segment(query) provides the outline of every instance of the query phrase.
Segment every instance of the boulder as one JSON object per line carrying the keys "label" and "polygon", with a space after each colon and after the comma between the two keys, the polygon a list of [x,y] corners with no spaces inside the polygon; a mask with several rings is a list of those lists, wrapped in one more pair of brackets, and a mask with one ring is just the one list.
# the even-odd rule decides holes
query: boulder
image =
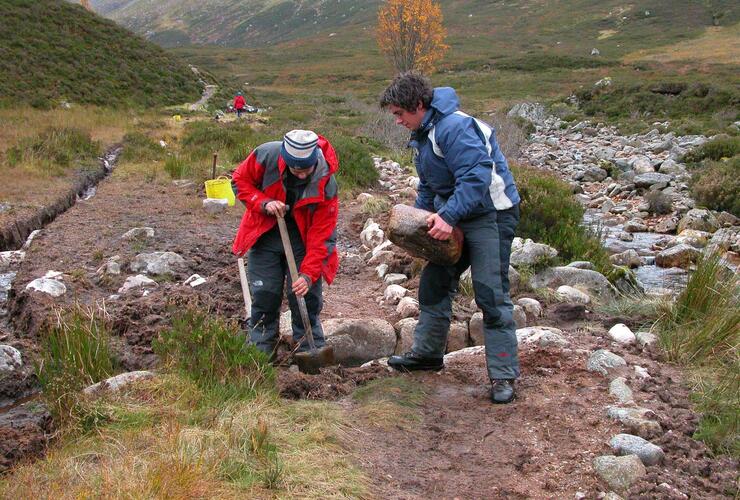
{"label": "boulder", "polygon": [[646,475],[646,470],[641,460],[635,455],[628,455],[623,457],[607,456],[601,456],[594,459],[593,464],[595,471],[600,478],[609,485],[610,488],[619,492],[626,492],[632,484],[640,478]]}
{"label": "boulder", "polygon": [[408,290],[400,285],[396,284],[392,284],[387,286],[384,292],[384,300],[391,303],[396,304],[408,293]]}
{"label": "boulder", "polygon": [[720,223],[711,211],[703,209],[690,209],[683,217],[680,221],[677,228],[679,234],[686,229],[691,229],[713,233],[720,228]]}
{"label": "boulder", "polygon": [[635,335],[637,342],[642,348],[655,344],[658,340],[658,336],[650,332],[642,331],[637,331]]}
{"label": "boulder", "polygon": [[17,349],[9,345],[0,345],[0,374],[10,373],[19,369],[22,368],[23,364],[21,354]]}
{"label": "boulder", "polygon": [[621,357],[606,350],[600,349],[591,354],[587,362],[587,370],[591,372],[596,372],[608,377],[609,371],[614,369],[618,369],[626,366],[626,361]]}
{"label": "boulder", "polygon": [[526,298],[521,298],[517,301],[517,305],[522,307],[526,313],[536,318],[540,317],[542,314],[542,307],[539,301],[536,300],[536,299],[524,297]]}
{"label": "boulder", "polygon": [[384,282],[390,285],[394,284],[398,285],[404,282],[408,279],[406,275],[398,273],[389,273],[391,274],[386,274],[384,278]]}
{"label": "boulder", "polygon": [[121,294],[128,292],[129,290],[143,288],[154,288],[158,286],[157,282],[154,281],[144,275],[128,276],[123,285],[119,288],[118,293]]}
{"label": "boulder", "polygon": [[643,464],[647,466],[661,464],[665,455],[663,450],[658,446],[638,436],[627,434],[617,434],[610,440],[610,445],[616,455],[635,455],[640,458]]}
{"label": "boulder", "polygon": [[622,377],[618,377],[610,382],[609,389],[609,393],[617,398],[621,404],[625,404],[633,402],[633,392],[629,387],[626,382],[626,378]]}
{"label": "boulder", "polygon": [[657,173],[658,172],[653,172],[649,173],[643,173],[638,175],[634,178],[633,182],[637,188],[649,188],[654,185],[661,183],[665,183],[666,186],[671,182],[672,178],[670,175]]}
{"label": "boulder", "polygon": [[608,175],[607,171],[602,168],[595,166],[593,166],[586,169],[581,178],[582,182],[599,182],[604,180]]}
{"label": "boulder", "polygon": [[595,271],[565,266],[561,266],[548,269],[535,275],[529,284],[534,288],[550,288],[555,289],[560,286],[565,285],[576,287],[587,290],[590,296],[594,296],[600,299],[613,299],[616,295],[616,290],[606,277]]}
{"label": "boulder", "polygon": [[510,264],[515,267],[523,266],[532,266],[542,261],[556,257],[558,253],[556,249],[544,244],[536,243],[529,239],[520,244],[512,244],[512,250],[510,258]]}
{"label": "boulder", "polygon": [[513,318],[517,328],[523,328],[527,326],[527,316],[524,308],[518,305],[514,305],[513,310]]}
{"label": "boulder", "polygon": [[48,294],[53,297],[59,297],[65,294],[67,290],[65,284],[58,280],[44,277],[36,279],[28,283],[25,288],[27,290],[35,291]]}
{"label": "boulder", "polygon": [[453,322],[450,327],[449,333],[447,339],[446,352],[453,352],[468,347],[468,327],[466,323],[462,322]]}
{"label": "boulder", "polygon": [[638,175],[650,173],[654,173],[655,171],[651,161],[648,157],[644,156],[635,156],[630,159],[630,165],[634,172]]}
{"label": "boulder", "polygon": [[635,334],[625,325],[620,323],[615,325],[609,330],[608,334],[611,339],[618,343],[623,344],[630,344],[634,343],[636,339]]}
{"label": "boulder", "polygon": [[539,327],[533,327],[518,329],[516,331],[517,341],[522,344],[536,344],[540,347],[545,348],[554,346],[555,347],[563,348],[569,345],[568,340],[562,335],[562,331],[556,328],[550,327]]}
{"label": "boulder", "polygon": [[403,318],[395,324],[394,328],[397,333],[398,341],[395,353],[399,354],[410,351],[413,345],[413,338],[414,330],[419,321],[414,318]]}
{"label": "boulder", "polygon": [[608,406],[607,411],[607,416],[612,419],[619,421],[632,432],[647,439],[655,437],[661,434],[662,429],[659,423],[654,420],[655,416],[654,412],[645,408],[633,407]]}
{"label": "boulder", "polygon": [[366,225],[362,232],[360,234],[360,238],[362,243],[367,249],[372,250],[382,244],[385,239],[385,234],[378,224],[369,219],[368,219],[371,223]]}
{"label": "boulder", "polygon": [[399,204],[393,207],[388,225],[389,239],[395,244],[413,255],[441,265],[452,265],[458,261],[462,253],[463,235],[459,228],[454,228],[452,235],[447,241],[437,240],[429,236],[426,218],[432,213],[427,211],[405,205]]}
{"label": "boulder", "polygon": [[611,263],[620,266],[625,266],[630,268],[634,268],[639,267],[642,263],[642,259],[639,255],[635,249],[629,249],[617,254],[610,255],[609,259]]}
{"label": "boulder", "polygon": [[402,298],[399,302],[396,308],[397,313],[399,314],[401,318],[416,317],[419,315],[419,303],[416,299],[407,296]]}
{"label": "boulder", "polygon": [[680,244],[661,251],[655,257],[655,262],[657,266],[667,268],[675,267],[685,269],[689,268],[691,264],[696,263],[701,256],[701,251],[687,244]]}
{"label": "boulder", "polygon": [[473,346],[483,346],[485,343],[485,339],[483,331],[483,316],[482,312],[474,313],[469,322],[469,334],[471,342]]}
{"label": "boulder", "polygon": [[564,285],[559,287],[558,287],[556,291],[560,299],[566,302],[581,304],[585,305],[590,303],[591,299],[589,295],[571,286]]}
{"label": "boulder", "polygon": [[172,252],[160,252],[142,253],[137,255],[130,265],[131,272],[142,272],[155,275],[173,274],[178,270],[185,266],[185,260],[179,254]]}
{"label": "boulder", "polygon": [[5,272],[18,267],[25,258],[25,251],[19,250],[15,251],[8,251],[0,252],[0,272]]}
{"label": "boulder", "polygon": [[205,198],[202,202],[203,209],[209,214],[214,215],[225,212],[228,207],[228,199],[212,198]]}
{"label": "boulder", "polygon": [[330,319],[323,322],[323,326],[326,342],[333,346],[336,362],[346,366],[356,366],[368,361],[392,355],[396,346],[396,333],[392,325],[386,321],[375,318],[366,318],[362,319]]}
{"label": "boulder", "polygon": [[698,248],[704,248],[712,237],[712,233],[690,229],[685,229],[678,234],[674,240],[678,244],[686,244]]}

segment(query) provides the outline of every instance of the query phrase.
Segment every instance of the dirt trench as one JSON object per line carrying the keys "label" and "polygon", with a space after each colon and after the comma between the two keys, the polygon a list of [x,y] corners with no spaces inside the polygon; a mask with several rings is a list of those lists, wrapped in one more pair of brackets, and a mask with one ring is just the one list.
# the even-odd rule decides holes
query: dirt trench
{"label": "dirt trench", "polygon": [[[625,430],[605,416],[605,407],[615,403],[608,394],[608,379],[584,370],[589,352],[605,347],[648,369],[652,377],[648,383],[629,377],[637,400],[660,415],[663,433],[654,441],[666,450],[666,463],[648,468],[648,474],[627,493],[634,498],[673,498],[660,484],[669,484],[693,498],[714,498],[731,495],[738,464],[724,457],[713,458],[704,445],[690,438],[699,420],[688,404],[688,392],[678,371],[660,361],[659,355],[630,348],[616,348],[606,339],[606,329],[617,320],[545,304],[545,315],[533,323],[561,328],[571,345],[563,350],[521,346],[522,376],[518,384],[519,398],[512,405],[494,406],[489,403],[484,358],[479,354],[460,359],[438,373],[399,375],[382,367],[329,369],[316,378],[280,368],[278,385],[284,397],[335,400],[359,430],[346,445],[372,481],[374,497],[385,498],[572,498],[579,492],[592,499],[608,489],[593,472],[593,457],[610,454],[609,438]],[[238,205],[219,215],[206,215],[201,207],[201,187],[123,178],[114,175],[100,183],[96,197],[73,206],[50,223],[34,241],[16,277],[8,302],[14,330],[0,333],[29,359],[38,353],[40,333],[51,318],[51,305],[104,303],[116,336],[118,356],[125,369],[155,367],[158,361],[151,349],[151,339],[168,326],[172,314],[191,303],[235,320],[242,317],[243,307],[236,261],[229,248],[243,211]],[[382,318],[394,323],[398,318],[394,307],[376,302],[384,287],[371,267],[354,257],[344,259],[334,285],[326,288],[323,318]],[[350,395],[356,388],[376,379],[407,377],[425,392],[413,423],[375,422]],[[160,277],[158,288],[149,294],[118,294],[134,255],[144,251],[171,251],[182,255],[188,265],[170,277]],[[51,428],[47,419],[37,418],[32,429],[11,423],[3,433],[6,448],[0,448],[6,468],[24,457],[14,450],[27,450],[33,457],[42,453]],[[340,209],[339,248],[343,255],[362,253],[358,235],[364,221],[359,203],[344,201]],[[25,284],[51,270],[61,271],[69,292],[57,299],[24,291]],[[119,255],[122,275],[103,278],[96,271],[112,256]],[[155,237],[144,240],[123,240],[122,235],[131,228],[153,227]],[[207,284],[195,288],[180,284],[193,272],[207,278]],[[409,268],[411,260],[401,258],[397,266]]]}

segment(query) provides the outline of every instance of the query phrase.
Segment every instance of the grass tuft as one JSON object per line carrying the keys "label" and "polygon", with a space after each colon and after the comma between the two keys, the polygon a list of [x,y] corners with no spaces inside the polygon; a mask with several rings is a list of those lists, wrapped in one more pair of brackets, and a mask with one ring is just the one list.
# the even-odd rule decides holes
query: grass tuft
{"label": "grass tuft", "polygon": [[85,405],[81,390],[114,374],[115,366],[109,343],[110,334],[104,312],[100,312],[93,308],[77,305],[68,311],[56,310],[56,324],[44,335],[42,357],[35,369],[43,392],[43,397],[56,421],[66,430],[89,430],[107,418],[98,408]]}

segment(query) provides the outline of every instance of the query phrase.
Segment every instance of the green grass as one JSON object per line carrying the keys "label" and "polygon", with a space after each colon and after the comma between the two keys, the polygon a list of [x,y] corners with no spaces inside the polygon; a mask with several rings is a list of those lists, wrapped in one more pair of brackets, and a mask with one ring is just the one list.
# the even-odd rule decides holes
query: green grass
{"label": "green grass", "polygon": [[171,365],[194,380],[199,385],[219,398],[247,398],[256,396],[260,391],[272,387],[275,379],[275,371],[269,364],[268,356],[246,341],[244,334],[238,326],[207,313],[190,309],[175,316],[172,321],[172,328],[162,332],[153,343],[153,350],[162,357],[165,363]]}
{"label": "green grass", "polygon": [[701,261],[691,276],[685,289],[673,304],[666,306],[664,312],[655,325],[662,345],[669,359],[693,369],[696,383],[692,398],[703,415],[696,437],[704,440],[718,451],[740,456],[740,423],[737,416],[740,382],[740,354],[738,350],[740,338],[740,281],[737,276],[724,268],[718,257],[714,256]]}
{"label": "green grass", "polygon": [[110,332],[104,318],[91,308],[76,306],[68,311],[58,311],[56,324],[43,334],[41,358],[36,367],[36,373],[43,392],[43,398],[56,421],[63,428],[70,431],[89,430],[103,417],[95,408],[86,406],[80,391],[86,387],[113,375],[116,368],[109,345]]}
{"label": "green grass", "polygon": [[14,105],[20,100],[42,109],[54,108],[61,100],[109,106],[155,106],[197,101],[201,89],[196,77],[187,66],[158,47],[129,32],[112,22],[92,14],[81,7],[61,0],[0,0],[0,100]]}
{"label": "green grass", "polygon": [[517,235],[523,238],[530,238],[536,242],[548,244],[559,250],[558,260],[565,263],[577,260],[586,260],[592,262],[598,271],[610,277],[613,267],[609,261],[607,253],[602,246],[599,237],[580,224],[583,217],[583,209],[572,197],[571,189],[567,184],[550,174],[529,168],[513,166],[512,170],[522,199],[520,211],[521,217],[517,231]]}
{"label": "green grass", "polygon": [[358,404],[362,415],[366,417],[372,425],[383,427],[410,426],[421,420],[420,408],[424,401],[426,395],[419,383],[406,377],[391,377],[372,381],[355,390],[352,395],[352,399]]}
{"label": "green grass", "polygon": [[52,175],[62,175],[72,168],[89,167],[96,164],[96,161],[102,150],[101,144],[91,139],[89,134],[75,128],[51,128],[41,132],[34,136],[23,139],[16,145],[8,149],[6,156],[6,163],[11,168],[21,166],[34,170],[41,174]]}
{"label": "green grass", "polygon": [[734,158],[724,161],[708,162],[696,171],[694,173],[690,184],[692,197],[702,206],[717,211],[727,211],[738,217],[740,217],[740,177],[740,155],[736,155]]}

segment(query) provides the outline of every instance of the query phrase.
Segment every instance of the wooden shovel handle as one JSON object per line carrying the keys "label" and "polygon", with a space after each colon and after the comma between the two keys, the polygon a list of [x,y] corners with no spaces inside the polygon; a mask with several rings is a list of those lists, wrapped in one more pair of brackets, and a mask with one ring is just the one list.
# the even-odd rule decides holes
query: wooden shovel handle
{"label": "wooden shovel handle", "polygon": [[[280,234],[288,265],[291,277],[291,281],[294,282],[298,280],[299,276],[289,236],[286,224],[283,216],[276,216]],[[311,350],[315,350],[315,345],[310,322],[304,297],[296,296],[302,321],[306,332],[306,336]]]}

